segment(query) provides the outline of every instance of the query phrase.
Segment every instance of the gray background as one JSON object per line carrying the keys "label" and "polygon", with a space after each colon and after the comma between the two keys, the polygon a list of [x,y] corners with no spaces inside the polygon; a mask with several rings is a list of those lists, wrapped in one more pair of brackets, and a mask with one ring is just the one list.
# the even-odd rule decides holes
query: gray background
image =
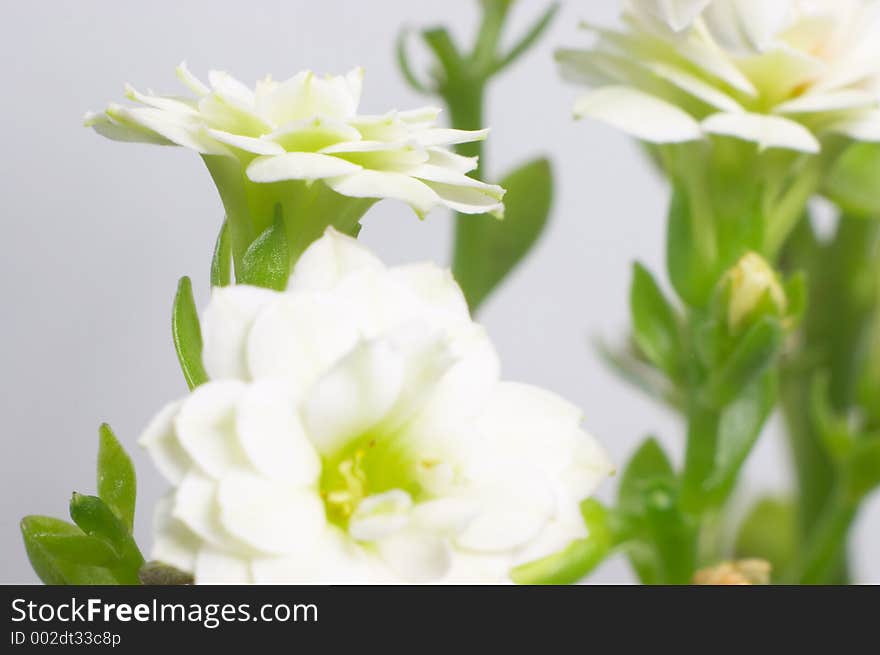
{"label": "gray background", "polygon": [[[412,108],[432,102],[412,93],[400,78],[393,61],[393,40],[400,24],[451,23],[463,41],[473,31],[476,1],[351,0],[234,2],[5,1],[0,30],[0,60],[4,62],[3,97],[4,155],[0,160],[3,253],[0,257],[0,415],[3,419],[0,495],[0,583],[36,582],[24,554],[16,523],[26,512],[65,516],[70,490],[93,491],[97,426],[108,420],[133,453],[139,475],[140,496],[137,535],[142,546],[150,546],[150,510],[164,489],[161,479],[135,441],[154,411],[186,390],[170,342],[169,309],[178,277],[193,275],[200,303],[206,300],[208,263],[223,209],[199,157],[185,150],[112,143],[79,126],[82,113],[121,98],[124,81],[160,92],[178,92],[173,67],[184,58],[200,77],[210,68],[224,69],[250,84],[269,72],[281,79],[303,68],[340,73],[360,64],[366,68],[362,112]],[[502,355],[506,377],[545,386],[570,398],[584,409],[588,429],[600,438],[620,465],[647,432],[656,432],[674,453],[681,454],[679,421],[623,384],[603,367],[588,343],[593,335],[617,336],[627,321],[626,299],[631,260],[638,259],[662,271],[663,227],[667,190],[626,137],[598,124],[571,122],[569,109],[576,92],[559,81],[551,57],[555,45],[580,43],[577,19],[613,22],[617,1],[568,2],[541,45],[494,85],[489,106],[488,168],[494,175],[536,153],[552,153],[558,184],[553,224],[528,261],[489,302],[482,316]],[[447,258],[451,220],[439,210],[421,224],[405,206],[389,201],[379,204],[366,216],[363,239],[390,262]],[[741,495],[749,498],[766,489],[784,489],[790,483],[786,446],[771,426],[748,464]],[[880,582],[880,562],[870,556],[880,542],[880,497],[863,511],[854,538],[859,580]],[[631,582],[625,563],[618,559],[607,562],[592,579],[601,582]],[[539,0],[521,0],[512,25],[521,29],[545,4]],[[617,482],[609,481],[600,495],[609,500]]]}

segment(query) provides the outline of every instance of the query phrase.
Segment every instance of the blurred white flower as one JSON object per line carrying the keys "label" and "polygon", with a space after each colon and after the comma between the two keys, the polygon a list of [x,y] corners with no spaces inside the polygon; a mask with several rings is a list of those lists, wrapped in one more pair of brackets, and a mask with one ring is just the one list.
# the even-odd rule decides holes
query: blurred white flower
{"label": "blurred white flower", "polygon": [[508,582],[510,568],[557,551],[586,534],[578,505],[612,469],[601,446],[579,428],[581,412],[553,394],[530,386],[499,381],[497,356],[483,329],[471,321],[463,296],[448,272],[427,263],[388,268],[351,238],[330,230],[300,257],[284,293],[246,286],[217,287],[203,316],[204,362],[211,381],[161,411],[141,439],[174,490],[157,512],[154,558],[195,574],[196,583]]}
{"label": "blurred white flower", "polygon": [[630,0],[623,15],[624,27],[620,31],[587,26],[598,38],[591,49],[562,49],[556,54],[565,78],[594,87],[576,102],[575,115],[597,118],[650,143],[670,143],[697,140],[708,134],[726,135],[758,144],[762,148],[780,148],[810,153],[820,152],[822,135],[835,132],[859,140],[880,142],[880,3],[875,0]]}

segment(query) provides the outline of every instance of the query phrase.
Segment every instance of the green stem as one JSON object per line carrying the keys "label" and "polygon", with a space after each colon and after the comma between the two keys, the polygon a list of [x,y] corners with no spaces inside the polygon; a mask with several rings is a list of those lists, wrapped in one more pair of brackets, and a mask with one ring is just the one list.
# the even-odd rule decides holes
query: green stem
{"label": "green stem", "polygon": [[825,584],[835,581],[836,571],[841,561],[845,561],[845,552],[848,533],[857,514],[859,503],[841,489],[835,489],[829,498],[801,555],[794,565],[788,577],[788,582],[802,584]]}

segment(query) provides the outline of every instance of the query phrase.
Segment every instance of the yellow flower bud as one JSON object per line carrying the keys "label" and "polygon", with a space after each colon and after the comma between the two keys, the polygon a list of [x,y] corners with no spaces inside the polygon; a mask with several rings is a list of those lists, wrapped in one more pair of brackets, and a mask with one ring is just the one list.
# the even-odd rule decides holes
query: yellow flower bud
{"label": "yellow flower bud", "polygon": [[693,584],[700,585],[769,585],[771,569],[769,562],[759,559],[745,559],[731,562],[726,562],[697,571],[693,579]]}
{"label": "yellow flower bud", "polygon": [[752,315],[767,294],[778,315],[784,314],[787,304],[785,293],[775,272],[763,257],[751,251],[743,256],[725,276],[725,280],[729,287],[729,296],[727,306],[727,320],[730,331],[737,331]]}

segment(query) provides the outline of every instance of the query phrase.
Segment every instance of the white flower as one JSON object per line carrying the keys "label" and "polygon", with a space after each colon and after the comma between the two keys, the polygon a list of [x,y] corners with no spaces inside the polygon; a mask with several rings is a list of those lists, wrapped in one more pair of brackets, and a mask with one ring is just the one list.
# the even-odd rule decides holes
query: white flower
{"label": "white flower", "polygon": [[595,87],[576,102],[575,115],[597,118],[650,143],[687,142],[715,133],[756,143],[762,148],[780,148],[810,153],[820,152],[822,136],[833,132],[864,141],[880,141],[880,3],[875,0],[630,0],[624,15],[625,28],[621,31],[589,27],[599,36],[590,50],[561,50],[556,54],[566,78]]}
{"label": "white flower", "polygon": [[448,272],[427,263],[388,268],[352,239],[330,230],[299,259],[285,292],[242,286],[216,288],[203,317],[204,362],[211,381],[161,411],[141,440],[174,489],[157,513],[154,558],[195,574],[196,583],[508,582],[511,567],[556,552],[586,533],[578,506],[611,470],[603,449],[579,428],[581,412],[553,394],[530,386],[499,381],[497,356],[483,329],[471,321],[463,296]]}

